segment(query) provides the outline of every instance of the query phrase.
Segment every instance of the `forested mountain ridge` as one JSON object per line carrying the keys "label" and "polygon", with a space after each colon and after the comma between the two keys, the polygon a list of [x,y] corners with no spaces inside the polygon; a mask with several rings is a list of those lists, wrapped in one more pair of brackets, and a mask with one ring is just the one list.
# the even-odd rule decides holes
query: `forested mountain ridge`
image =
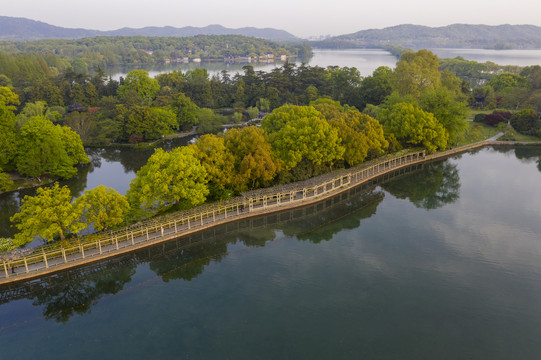
{"label": "forested mountain ridge", "polygon": [[283,30],[268,28],[261,28],[247,27],[236,29],[227,28],[220,25],[211,25],[204,27],[186,27],[178,28],[170,26],[158,27],[146,27],[137,29],[133,28],[125,28],[109,31],[101,31],[97,30],[65,28],[52,25],[43,22],[22,18],[0,16],[0,40],[5,40],[24,41],[42,39],[75,39],[87,37],[102,36],[149,36],[172,37],[182,37],[200,35],[243,35],[271,40],[294,41],[301,40],[288,32]]}
{"label": "forested mountain ridge", "polygon": [[496,26],[482,25],[457,24],[441,27],[432,27],[406,24],[380,29],[363,30],[355,33],[333,37],[313,44],[319,47],[373,47],[380,48],[392,45],[397,45],[412,49],[435,48],[475,48],[498,49],[514,49],[541,48],[541,27],[530,25],[500,25]]}

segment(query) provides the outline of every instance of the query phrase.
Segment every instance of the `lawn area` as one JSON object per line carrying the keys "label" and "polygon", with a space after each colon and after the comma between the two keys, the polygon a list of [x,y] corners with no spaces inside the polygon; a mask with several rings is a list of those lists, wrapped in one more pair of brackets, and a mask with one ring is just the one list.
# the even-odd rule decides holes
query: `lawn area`
{"label": "lawn area", "polygon": [[481,141],[496,135],[499,131],[497,128],[490,125],[468,121],[467,124],[467,128],[463,136],[458,139],[456,146],[461,146],[476,142]]}
{"label": "lawn area", "polygon": [[517,141],[537,141],[537,142],[541,141],[541,138],[534,136],[524,135],[519,133],[515,133],[514,139]]}

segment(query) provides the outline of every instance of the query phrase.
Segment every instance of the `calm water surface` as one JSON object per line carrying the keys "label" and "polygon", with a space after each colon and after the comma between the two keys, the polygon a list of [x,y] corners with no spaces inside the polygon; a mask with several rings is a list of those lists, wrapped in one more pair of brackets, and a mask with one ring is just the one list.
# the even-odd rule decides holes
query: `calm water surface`
{"label": "calm water surface", "polygon": [[[325,68],[329,66],[352,67],[356,67],[360,72],[362,76],[369,76],[378,66],[386,66],[394,68],[397,60],[392,54],[384,50],[374,49],[355,49],[337,50],[313,49],[313,57],[305,61],[309,66],[319,66]],[[260,63],[256,62],[248,63],[239,63],[231,64],[220,62],[185,63],[164,65],[153,65],[145,69],[153,77],[161,73],[170,72],[176,70],[180,70],[184,72],[198,68],[206,68],[211,76],[224,70],[228,71],[230,74],[243,73],[243,66],[248,65],[253,66],[256,71],[270,71],[276,67],[281,67],[283,62],[278,61],[273,63]],[[110,72],[113,78],[118,80],[120,76],[125,77],[132,68],[116,69],[112,68]],[[303,61],[299,59],[294,59],[290,60],[298,65]]]}
{"label": "calm water surface", "polygon": [[201,359],[541,359],[541,221],[541,148],[486,149],[423,166],[423,170],[390,181],[350,192],[312,206],[233,223],[89,267],[81,268],[17,286],[0,288],[0,346],[2,358],[25,359],[166,358]]}
{"label": "calm water surface", "polygon": [[466,59],[482,63],[489,61],[501,65],[531,66],[532,65],[541,65],[541,50],[537,49],[523,50],[499,50],[477,49],[453,49],[435,48],[437,49],[430,49],[441,58],[453,58],[460,56]]}

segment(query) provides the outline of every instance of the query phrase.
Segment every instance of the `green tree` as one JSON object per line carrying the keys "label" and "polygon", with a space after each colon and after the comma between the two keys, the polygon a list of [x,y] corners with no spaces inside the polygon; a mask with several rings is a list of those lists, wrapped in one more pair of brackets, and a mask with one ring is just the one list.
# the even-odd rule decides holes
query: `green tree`
{"label": "green tree", "polygon": [[177,98],[173,101],[171,105],[176,113],[177,123],[177,129],[181,129],[185,130],[189,129],[193,126],[197,125],[199,122],[197,115],[199,108],[195,103],[190,100],[184,93],[180,93]]}
{"label": "green tree", "polygon": [[91,225],[97,231],[106,230],[123,222],[130,207],[128,202],[124,196],[120,194],[114,189],[100,185],[93,189],[85,191],[85,193],[74,201],[74,206],[82,211],[81,222],[87,227]]}
{"label": "green tree", "polygon": [[131,207],[133,218],[147,217],[166,210],[176,204],[183,206],[187,205],[192,206],[204,203],[209,192],[207,185],[207,173],[196,156],[193,149],[186,147],[180,147],[168,152],[158,148],[145,165],[137,172],[137,176],[132,180],[126,196]]}
{"label": "green tree", "polygon": [[378,120],[382,122],[385,129],[395,136],[396,138],[404,144],[417,145],[421,145],[431,152],[438,150],[444,150],[447,145],[448,135],[442,124],[437,121],[433,114],[423,111],[416,105],[405,103],[399,103],[394,105],[389,109],[385,109],[380,112]]}
{"label": "green tree", "polygon": [[392,92],[391,80],[392,76],[392,69],[385,66],[381,66],[376,69],[371,76],[365,77],[362,81],[360,87],[360,92],[363,103],[363,106],[359,109],[361,110],[368,104],[376,105],[376,106],[383,102],[385,98]]}
{"label": "green tree", "polygon": [[528,79],[524,77],[517,74],[511,73],[503,73],[491,78],[487,85],[492,87],[496,92],[519,87],[528,88],[529,84]]}
{"label": "green tree", "polygon": [[39,236],[49,241],[53,241],[56,236],[60,236],[63,241],[68,233],[78,233],[86,226],[78,221],[81,215],[81,210],[74,206],[71,202],[72,198],[70,190],[67,186],[59,187],[57,182],[53,187],[47,188],[38,188],[35,196],[25,196],[21,203],[20,212],[12,216],[9,220],[21,231],[15,235],[14,242],[17,246],[21,246],[32,241],[35,236]]}
{"label": "green tree", "polygon": [[254,119],[258,117],[259,113],[259,109],[256,107],[249,107],[247,110],[248,115],[249,119]]}
{"label": "green tree", "polygon": [[77,174],[77,170],[74,166],[80,163],[87,163],[91,160],[86,156],[80,137],[67,126],[54,125],[49,121],[39,117],[34,117],[21,127],[19,134],[15,162],[17,170],[20,174],[33,177],[37,177],[44,174],[48,174],[62,177],[67,179]]}
{"label": "green tree", "polygon": [[200,137],[195,144],[191,145],[197,157],[205,169],[207,174],[207,178],[209,182],[209,186],[212,195],[220,197],[220,194],[224,194],[226,190],[231,188],[234,180],[232,176],[234,169],[234,155],[226,148],[223,136],[219,136],[208,134]]}
{"label": "green tree", "polygon": [[308,106],[303,106],[285,105],[280,107],[273,110],[271,114],[267,115],[262,121],[261,126],[266,132],[270,134],[278,131],[285,126],[289,122],[301,118],[319,117],[320,113],[314,107]]}
{"label": "green tree", "polygon": [[465,102],[459,101],[455,99],[452,92],[443,87],[436,90],[423,93],[420,98],[420,105],[423,110],[432,113],[436,118],[444,127],[449,135],[449,143],[455,144],[457,140],[464,132],[467,127],[466,117],[468,113],[468,108]]}
{"label": "green tree", "polygon": [[6,106],[0,103],[0,166],[4,166],[10,163],[10,161],[15,157],[17,145],[15,127],[16,120],[15,116],[12,111],[8,110]]}
{"label": "green tree", "polygon": [[60,120],[62,116],[57,110],[49,107],[45,101],[37,101],[34,103],[27,103],[24,107],[21,113],[17,114],[17,126],[21,127],[29,120],[36,117],[40,118],[45,119],[52,122],[56,122]]}
{"label": "green tree", "polygon": [[524,109],[514,114],[510,119],[510,123],[513,128],[520,133],[528,135],[538,135],[538,133],[541,128],[541,121],[537,112],[531,109]]}
{"label": "green tree", "polygon": [[127,75],[123,85],[120,85],[118,89],[118,94],[121,99],[125,101],[128,96],[132,96],[134,94],[140,105],[150,105],[156,94],[160,88],[158,81],[156,79],[150,78],[148,72],[143,70],[132,70]]}
{"label": "green tree", "polygon": [[322,119],[318,116],[296,118],[290,121],[282,128],[277,132],[272,135],[272,143],[273,149],[278,156],[284,163],[286,171],[293,168],[304,158],[316,165],[327,165],[332,166],[335,161],[343,158],[344,148],[341,144],[337,129],[332,127],[326,120]]}
{"label": "green tree", "polygon": [[176,127],[176,117],[173,111],[165,108],[155,108],[148,106],[142,106],[134,105],[132,106],[118,105],[118,118],[122,124],[123,139],[128,140],[132,135],[140,136],[145,140],[152,140],[161,138],[164,135],[172,132],[172,128]]}
{"label": "green tree", "polygon": [[329,120],[329,123],[338,130],[338,134],[345,149],[344,154],[344,159],[348,165],[352,166],[362,163],[368,156],[372,157],[376,157],[384,153],[389,144],[385,137],[383,128],[377,120],[356,110],[350,110],[333,119]]}
{"label": "green tree", "polygon": [[411,52],[403,53],[394,70],[391,80],[393,90],[397,91],[401,96],[410,95],[418,97],[425,91],[436,90],[440,85],[441,74],[439,70],[439,60],[437,56],[428,50],[420,50],[415,53]]}

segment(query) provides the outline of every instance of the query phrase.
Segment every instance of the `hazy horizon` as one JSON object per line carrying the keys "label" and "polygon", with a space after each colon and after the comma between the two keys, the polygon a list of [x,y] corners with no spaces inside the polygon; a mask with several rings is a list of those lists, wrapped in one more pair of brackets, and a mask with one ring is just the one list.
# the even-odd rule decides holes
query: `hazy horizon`
{"label": "hazy horizon", "polygon": [[21,0],[3,4],[0,15],[26,18],[62,27],[98,30],[115,30],[126,27],[139,28],[150,26],[199,27],[218,24],[230,28],[254,27],[259,28],[274,28],[288,31],[296,36],[304,38],[311,36],[348,34],[367,29],[377,29],[404,24],[422,25],[436,27],[454,24],[513,25],[525,24],[541,26],[541,3],[533,3],[529,0],[516,0],[511,8],[501,0],[472,2],[464,0],[456,0],[450,8],[449,2],[437,1],[426,1],[404,2],[397,0],[384,0],[377,2],[355,2],[343,0],[336,0],[331,3],[320,0],[301,0],[294,2],[283,0],[276,0],[271,4],[254,3],[243,0],[231,0],[227,2],[214,0],[195,2],[172,0],[154,0],[151,7],[142,0],[119,0],[115,1],[95,0],[88,6],[78,6],[73,1],[61,0]]}

